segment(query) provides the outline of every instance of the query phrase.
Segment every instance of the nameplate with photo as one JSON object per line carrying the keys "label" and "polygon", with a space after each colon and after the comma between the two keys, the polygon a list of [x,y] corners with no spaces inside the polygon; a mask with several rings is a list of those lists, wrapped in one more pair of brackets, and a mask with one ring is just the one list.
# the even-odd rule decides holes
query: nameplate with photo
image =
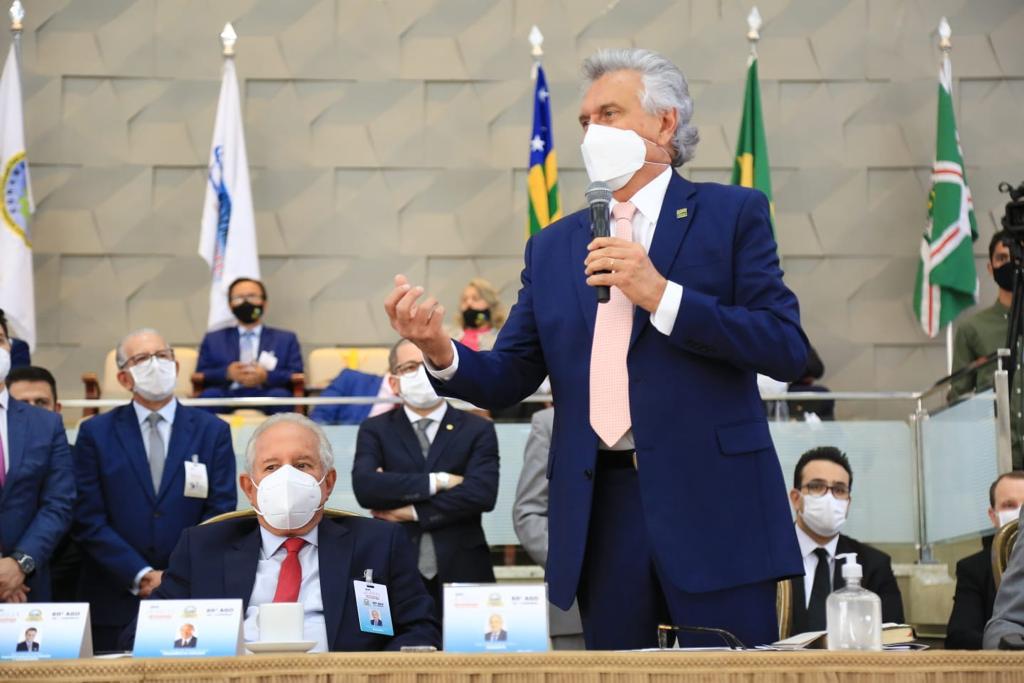
{"label": "nameplate with photo", "polygon": [[540,652],[549,650],[548,602],[546,584],[444,584],[443,634],[444,650],[454,652]]}
{"label": "nameplate with photo", "polygon": [[0,605],[0,660],[9,661],[63,659],[76,659],[93,655],[88,603],[11,603]]}
{"label": "nameplate with photo", "polygon": [[234,656],[242,653],[242,601],[238,599],[220,599],[216,600],[143,600],[140,604],[133,653],[134,657],[197,657]]}

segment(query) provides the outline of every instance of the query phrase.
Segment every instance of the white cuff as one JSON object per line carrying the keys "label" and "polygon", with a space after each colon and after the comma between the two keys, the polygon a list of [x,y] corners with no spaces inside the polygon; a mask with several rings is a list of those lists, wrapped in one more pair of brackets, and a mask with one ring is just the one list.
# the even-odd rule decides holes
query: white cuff
{"label": "white cuff", "polygon": [[455,375],[458,368],[459,356],[454,341],[450,341],[453,354],[453,362],[447,368],[441,369],[435,368],[428,359],[424,355],[424,365],[430,375],[443,382],[450,380]]}
{"label": "white cuff", "polygon": [[138,596],[141,588],[140,586],[142,578],[148,573],[155,570],[151,566],[147,566],[139,571],[135,577],[131,588],[129,589],[132,594]]}
{"label": "white cuff", "polygon": [[436,477],[435,473],[429,473],[429,495],[432,496],[436,495],[437,491],[437,484]]}
{"label": "white cuff", "polygon": [[414,505],[410,505],[410,506],[412,513],[413,521],[418,522],[418,514],[416,509]]}
{"label": "white cuff", "polygon": [[672,332],[681,303],[683,287],[677,283],[668,280],[663,295],[655,312],[651,314],[650,319],[652,324],[658,331],[667,336]]}

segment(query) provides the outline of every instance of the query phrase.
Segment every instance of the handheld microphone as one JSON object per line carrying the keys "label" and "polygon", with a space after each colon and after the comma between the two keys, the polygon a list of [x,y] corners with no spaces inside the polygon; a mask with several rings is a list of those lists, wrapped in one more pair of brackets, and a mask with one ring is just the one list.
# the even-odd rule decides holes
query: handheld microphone
{"label": "handheld microphone", "polygon": [[[585,195],[590,208],[590,217],[592,234],[594,238],[611,236],[609,219],[610,211],[610,202],[612,195],[611,189],[607,183],[599,181],[594,181],[587,188]],[[598,303],[607,303],[610,299],[610,287],[598,285],[596,291]],[[608,271],[599,271],[603,274]]]}

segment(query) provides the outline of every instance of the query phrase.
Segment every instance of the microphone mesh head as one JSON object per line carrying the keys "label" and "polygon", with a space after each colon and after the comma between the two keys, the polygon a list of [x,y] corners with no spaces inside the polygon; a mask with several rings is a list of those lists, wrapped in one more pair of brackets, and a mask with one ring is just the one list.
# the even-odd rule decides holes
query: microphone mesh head
{"label": "microphone mesh head", "polygon": [[600,181],[593,181],[588,187],[585,194],[588,204],[592,204],[599,202],[610,203],[612,196],[612,191],[610,187],[607,183]]}

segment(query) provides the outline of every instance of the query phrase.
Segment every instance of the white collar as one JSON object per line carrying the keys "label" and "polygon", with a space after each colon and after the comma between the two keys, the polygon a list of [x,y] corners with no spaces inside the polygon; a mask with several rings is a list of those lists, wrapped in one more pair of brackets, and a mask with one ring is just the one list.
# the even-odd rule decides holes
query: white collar
{"label": "white collar", "polygon": [[407,405],[403,403],[403,407],[410,424],[414,424],[423,419],[428,419],[434,422],[440,423],[444,416],[447,410],[447,401],[442,401],[440,405],[427,415],[422,416],[415,412]]}
{"label": "white collar", "polygon": [[8,409],[10,396],[8,391],[6,387],[2,381],[0,381],[0,406],[5,412]]}
{"label": "white collar", "polygon": [[[264,526],[260,525],[259,527],[261,535],[262,547],[264,558],[270,558],[277,552],[289,537],[287,536],[280,536],[269,531]],[[310,546],[318,547],[318,525],[312,528],[309,532],[299,537],[306,541]]]}
{"label": "white collar", "polygon": [[140,427],[146,420],[151,413],[156,412],[161,415],[168,424],[173,425],[176,413],[177,401],[176,397],[171,399],[168,403],[157,411],[152,411],[133,400],[132,405],[136,413]]}
{"label": "white collar", "polygon": [[237,327],[240,337],[247,333],[254,333],[257,337],[261,335],[263,328],[262,322],[251,329],[247,329],[239,324]]}
{"label": "white collar", "polygon": [[825,548],[828,553],[830,558],[835,558],[836,550],[839,537],[838,533],[825,544],[820,545],[813,539],[801,528],[799,524],[794,524],[801,551],[802,557],[806,558],[812,554],[817,548],[821,547]]}
{"label": "white collar", "polygon": [[[644,216],[652,225],[656,225],[660,214],[666,192],[673,173],[672,167],[670,165],[660,174],[637,191],[628,201],[632,202],[638,212]],[[609,208],[614,208],[619,202],[613,198]]]}

